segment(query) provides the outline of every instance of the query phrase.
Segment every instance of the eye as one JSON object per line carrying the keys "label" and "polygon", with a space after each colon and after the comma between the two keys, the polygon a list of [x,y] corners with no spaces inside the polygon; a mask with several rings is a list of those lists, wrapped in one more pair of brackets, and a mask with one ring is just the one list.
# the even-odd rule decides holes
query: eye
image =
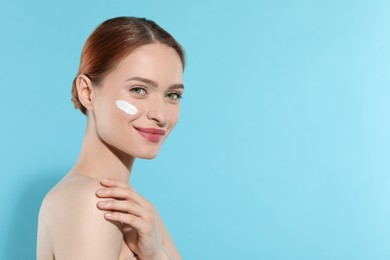
{"label": "eye", "polygon": [[180,100],[182,97],[183,96],[179,93],[174,92],[166,94],[166,96],[168,99],[175,100]]}
{"label": "eye", "polygon": [[144,87],[136,86],[138,87],[134,87],[130,89],[130,92],[134,93],[138,95],[146,95],[147,93],[145,88]]}

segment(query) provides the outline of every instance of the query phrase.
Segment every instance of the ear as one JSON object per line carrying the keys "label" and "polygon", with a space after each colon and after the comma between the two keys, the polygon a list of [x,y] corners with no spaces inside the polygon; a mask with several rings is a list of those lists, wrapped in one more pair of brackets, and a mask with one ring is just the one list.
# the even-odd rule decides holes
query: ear
{"label": "ear", "polygon": [[77,89],[78,97],[82,105],[88,110],[92,111],[93,109],[93,104],[95,96],[95,95],[91,80],[86,76],[82,74],[77,77],[76,84]]}

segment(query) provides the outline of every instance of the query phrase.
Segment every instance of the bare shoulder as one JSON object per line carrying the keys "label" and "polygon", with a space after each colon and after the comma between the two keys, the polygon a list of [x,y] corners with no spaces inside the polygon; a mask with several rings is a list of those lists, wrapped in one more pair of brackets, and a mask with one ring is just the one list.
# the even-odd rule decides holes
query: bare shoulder
{"label": "bare shoulder", "polygon": [[82,206],[85,210],[84,211],[89,209],[89,205],[96,201],[95,190],[100,188],[101,186],[98,179],[85,176],[76,176],[62,180],[47,193],[42,203],[40,211],[40,218],[46,222],[44,223],[50,224],[54,221],[57,221],[60,216],[71,216],[74,210]]}
{"label": "bare shoulder", "polygon": [[123,239],[120,224],[107,221],[104,217],[104,212],[95,207],[99,199],[95,195],[96,190],[102,187],[98,179],[85,176],[75,176],[61,180],[46,196],[41,206],[39,220],[39,225],[46,226],[51,242],[51,244],[56,260],[65,259],[116,259],[119,255]]}
{"label": "bare shoulder", "polygon": [[[98,179],[86,176],[72,176],[74,177],[66,178],[62,179],[59,183],[50,190],[44,199],[42,206],[50,205],[51,206],[58,205],[58,202],[71,202],[73,206],[75,202],[87,200],[96,199],[95,190],[101,187]],[[74,201],[73,198],[77,197],[79,200]]]}

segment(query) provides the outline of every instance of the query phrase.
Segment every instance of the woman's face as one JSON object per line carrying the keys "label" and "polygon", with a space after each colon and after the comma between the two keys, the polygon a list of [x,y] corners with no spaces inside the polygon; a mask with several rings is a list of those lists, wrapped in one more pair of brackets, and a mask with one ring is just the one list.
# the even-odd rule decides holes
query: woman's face
{"label": "woman's face", "polygon": [[[117,67],[104,78],[100,86],[94,88],[95,94],[92,115],[95,121],[97,134],[104,142],[132,156],[141,158],[150,159],[156,156],[162,144],[178,121],[180,109],[180,98],[183,93],[183,69],[181,61],[175,50],[162,44],[148,44],[138,48],[120,62]],[[129,114],[118,108],[116,100],[124,100],[137,108],[137,114]]]}

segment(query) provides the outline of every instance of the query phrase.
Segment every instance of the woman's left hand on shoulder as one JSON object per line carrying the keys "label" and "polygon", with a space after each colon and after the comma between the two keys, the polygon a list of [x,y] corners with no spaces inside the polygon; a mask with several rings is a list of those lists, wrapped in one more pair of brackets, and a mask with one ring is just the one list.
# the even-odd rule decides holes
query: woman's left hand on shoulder
{"label": "woman's left hand on shoulder", "polygon": [[156,221],[157,213],[152,203],[151,203],[135,191],[128,183],[111,179],[104,179],[100,182],[105,188],[97,191],[96,194],[99,198],[105,198],[106,200],[97,202],[98,208],[107,212],[103,216],[108,220],[121,222],[123,227],[124,239],[130,249],[137,254],[140,259],[150,260],[159,259],[170,259],[163,247],[161,235],[158,229]]}

